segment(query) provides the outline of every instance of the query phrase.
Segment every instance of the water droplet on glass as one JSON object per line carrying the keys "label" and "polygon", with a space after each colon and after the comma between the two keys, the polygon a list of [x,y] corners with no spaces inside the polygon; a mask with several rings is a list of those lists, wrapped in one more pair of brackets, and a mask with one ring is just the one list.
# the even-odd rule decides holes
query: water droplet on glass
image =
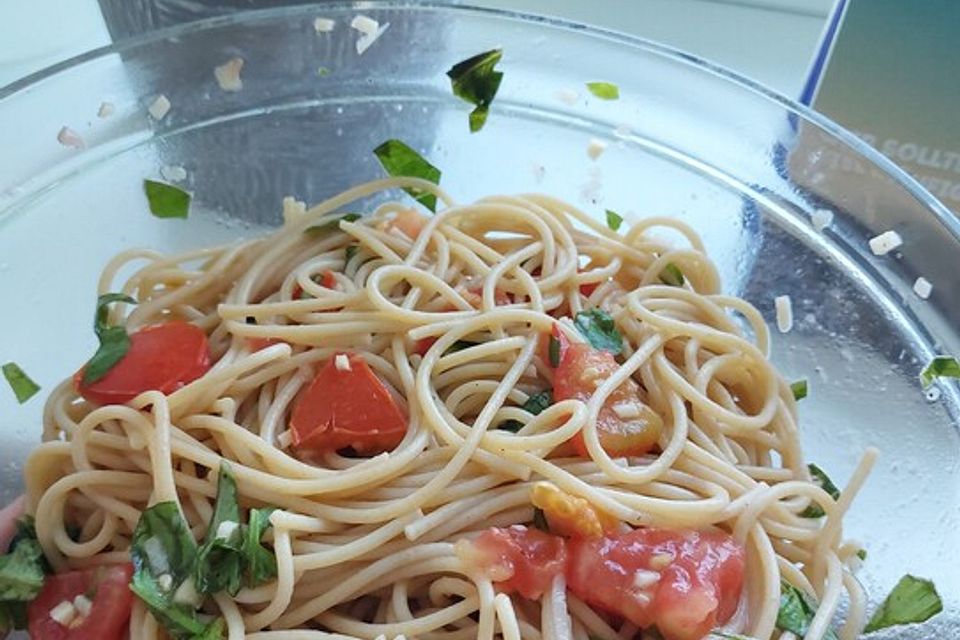
{"label": "water droplet on glass", "polygon": [[937,387],[932,387],[925,392],[926,398],[928,402],[935,402],[939,400],[941,396],[941,390]]}

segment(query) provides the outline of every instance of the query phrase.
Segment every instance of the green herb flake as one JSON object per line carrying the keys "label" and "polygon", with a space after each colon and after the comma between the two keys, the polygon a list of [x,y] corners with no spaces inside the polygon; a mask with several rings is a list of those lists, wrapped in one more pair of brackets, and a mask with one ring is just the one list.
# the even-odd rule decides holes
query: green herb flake
{"label": "green herb flake", "polygon": [[312,235],[316,235],[339,231],[341,221],[350,222],[354,222],[360,219],[362,215],[355,213],[348,213],[344,215],[320,224],[307,227],[304,232]]}
{"label": "green herb flake", "polygon": [[623,218],[619,214],[612,210],[606,209],[605,213],[606,215],[606,223],[609,228],[613,231],[618,231],[621,226],[623,222]]}
{"label": "green herb flake", "polygon": [[108,293],[98,297],[94,321],[94,331],[99,340],[99,346],[93,357],[85,365],[83,375],[83,384],[90,384],[100,379],[108,373],[113,366],[125,356],[130,347],[130,339],[124,326],[120,325],[112,326],[107,324],[109,305],[118,302],[137,304],[136,300],[126,294],[120,293]]}
{"label": "green herb flake", "polygon": [[[388,174],[395,177],[411,177],[423,179],[438,185],[442,173],[413,149],[398,139],[390,139],[374,149],[374,153]],[[432,212],[435,212],[437,199],[435,195],[415,188],[404,188],[406,192]]]}
{"label": "green herb flake", "polygon": [[324,77],[328,76],[332,73],[331,69],[325,66],[319,66],[317,69],[317,73],[318,77]]}
{"label": "green herb flake", "polygon": [[948,356],[937,356],[924,368],[920,375],[924,388],[930,386],[936,379],[943,378],[960,378],[960,362],[955,358]]}
{"label": "green herb flake", "polygon": [[[548,390],[530,395],[522,406],[524,410],[535,416],[538,415],[553,403],[552,390]],[[496,428],[508,431],[516,433],[525,425],[517,420],[511,419],[503,422]]]}
{"label": "green herb flake", "polygon": [[577,314],[574,320],[575,325],[581,333],[594,348],[610,352],[614,355],[618,355],[623,350],[622,337],[612,317],[605,310],[598,308],[592,308]]}
{"label": "green herb flake", "polygon": [[807,397],[808,393],[808,383],[806,379],[802,379],[795,382],[791,383],[790,388],[792,392],[794,399],[798,401]]}
{"label": "green herb flake", "polygon": [[549,337],[548,352],[549,359],[551,366],[555,368],[559,366],[560,360],[560,342],[558,338],[552,335]]}
{"label": "green herb flake", "polygon": [[457,340],[441,355],[445,356],[454,353],[455,353],[478,345],[482,343],[472,341],[462,340]]}
{"label": "green herb flake", "polygon": [[[814,616],[818,605],[801,590],[786,582],[781,582],[781,592],[780,605],[776,622],[776,626],[783,631],[788,631],[801,638],[805,635]],[[837,636],[832,629],[828,629],[823,640],[837,640]]]}
{"label": "green herb flake", "polygon": [[349,263],[357,254],[359,249],[359,245],[355,243],[351,243],[345,247],[345,263]]}
{"label": "green herb flake", "polygon": [[[134,530],[130,549],[134,570],[130,588],[143,601],[147,608],[174,640],[219,640],[223,635],[222,621],[204,622],[192,605],[175,602],[174,595],[177,590],[187,579],[191,579],[197,559],[197,546],[176,502],[169,501],[157,503],[143,512]],[[161,576],[169,576],[169,585],[161,585]]]}
{"label": "green herb flake", "polygon": [[866,561],[867,557],[867,553],[866,549],[859,549],[856,554],[858,558],[862,561]]}
{"label": "green herb flake", "polygon": [[922,622],[943,611],[943,605],[940,597],[932,581],[916,577],[908,574],[902,577],[871,618],[863,631],[867,633],[893,626]]}
{"label": "green herb flake", "polygon": [[[813,482],[822,488],[835,500],[839,499],[840,491],[823,470],[816,465],[811,463],[808,467]],[[821,506],[817,504],[810,504],[799,516],[807,518],[816,518],[823,517],[825,513]]]}
{"label": "green herb flake", "polygon": [[190,193],[176,186],[161,182],[144,179],[144,190],[147,198],[150,211],[157,218],[177,218],[184,219],[188,217],[191,200]]}
{"label": "green herb flake", "polygon": [[669,286],[682,287],[685,283],[685,279],[683,274],[679,267],[673,263],[668,263],[663,269],[660,274],[660,282]]}
{"label": "green herb flake", "polygon": [[35,383],[22,369],[19,365],[13,362],[8,362],[2,366],[2,372],[4,377],[8,383],[17,399],[18,403],[23,404],[40,390],[40,386]]}
{"label": "green herb flake", "polygon": [[[37,540],[30,520],[25,520],[17,523],[18,532],[11,544],[11,551],[0,557],[0,601],[27,603],[35,598],[43,586],[47,569],[46,562],[41,548]],[[9,623],[14,625],[18,622],[19,606],[8,607],[6,618]]]}
{"label": "green herb flake", "polygon": [[616,84],[603,81],[594,81],[592,82],[587,82],[586,85],[587,89],[596,97],[605,100],[616,100],[620,98],[619,88]]}
{"label": "green herb flake", "polygon": [[194,576],[195,587],[199,593],[217,593],[223,590],[233,596],[241,589],[243,572],[241,551],[242,535],[240,524],[240,514],[235,480],[226,461],[222,461],[220,466],[214,511],[203,543],[198,550]]}
{"label": "green herb flake", "polygon": [[544,511],[538,507],[534,507],[532,522],[533,527],[547,533],[550,532],[549,524],[546,518]]}
{"label": "green herb flake", "polygon": [[276,556],[261,544],[262,536],[270,526],[269,518],[274,509],[250,509],[248,524],[244,530],[241,551],[246,569],[246,586],[253,588],[270,580],[277,576]]}
{"label": "green herb flake", "polygon": [[447,71],[454,95],[475,106],[469,117],[469,125],[471,133],[479,131],[485,124],[490,107],[502,81],[503,73],[494,69],[495,65],[499,63],[502,57],[502,49],[494,49],[471,57],[456,64]]}

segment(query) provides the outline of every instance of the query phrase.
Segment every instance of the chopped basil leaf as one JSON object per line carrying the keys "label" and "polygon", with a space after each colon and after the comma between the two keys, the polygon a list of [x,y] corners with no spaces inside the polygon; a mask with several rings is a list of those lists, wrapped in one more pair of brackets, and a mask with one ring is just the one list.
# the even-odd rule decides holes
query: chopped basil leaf
{"label": "chopped basil leaf", "polygon": [[317,73],[318,77],[325,77],[331,74],[331,70],[327,67],[323,66],[319,66],[317,69]]}
{"label": "chopped basil leaf", "polygon": [[[786,582],[782,582],[780,602],[776,624],[779,629],[790,632],[801,638],[805,635],[814,616],[818,605],[799,589]],[[837,640],[837,636],[832,629],[828,629],[823,640]]]}
{"label": "chopped basil leaf", "polygon": [[[816,465],[811,463],[808,466],[813,482],[825,490],[835,500],[839,498],[840,494],[839,490],[822,469]],[[799,516],[807,518],[816,518],[823,517],[825,513],[820,505],[816,504],[810,504]]]}
{"label": "chopped basil leaf", "polygon": [[[33,531],[31,520],[25,520],[17,523],[18,532],[10,546],[11,551],[0,556],[0,601],[25,602],[32,601],[40,591],[43,585],[47,568],[45,557]],[[18,611],[7,611],[12,618]]]}
{"label": "chopped basil leaf", "polygon": [[99,346],[93,357],[88,361],[84,368],[83,379],[83,384],[89,384],[100,379],[108,373],[111,368],[125,356],[130,347],[130,339],[124,326],[107,326],[108,305],[117,302],[124,302],[137,305],[137,301],[128,295],[121,293],[108,293],[98,297],[95,314],[94,331],[99,340]]}
{"label": "chopped basil leaf", "polygon": [[197,546],[176,503],[169,501],[155,504],[143,512],[134,531],[130,550],[134,568],[130,589],[141,599],[152,614],[174,640],[194,640],[198,637],[209,638],[220,638],[223,634],[215,635],[209,626],[221,624],[216,622],[206,623],[201,620],[193,606],[175,602],[174,595],[179,587],[192,575],[197,557]]}
{"label": "chopped basil leaf", "polygon": [[532,523],[533,527],[542,531],[549,533],[550,531],[549,525],[543,510],[538,507],[534,507]]}
{"label": "chopped basil leaf", "polygon": [[199,593],[215,593],[226,590],[232,597],[241,589],[242,571],[240,513],[237,497],[236,484],[228,464],[224,459],[220,466],[215,506],[204,541],[198,550],[194,576],[195,587]]}
{"label": "chopped basil leaf", "polygon": [[[549,389],[542,392],[530,395],[526,401],[522,406],[522,408],[533,415],[538,415],[552,404],[553,400],[552,395],[552,390]],[[518,432],[524,425],[521,422],[511,419],[502,423],[496,428],[509,431],[514,433]]]}
{"label": "chopped basil leaf", "polygon": [[960,363],[955,358],[948,356],[937,356],[924,368],[920,375],[924,388],[930,385],[937,379],[943,377],[956,378],[960,378]]}
{"label": "chopped basil leaf", "polygon": [[794,399],[798,401],[808,396],[808,383],[806,379],[803,379],[792,383],[790,386]]}
{"label": "chopped basil leaf", "polygon": [[867,633],[892,626],[922,622],[941,612],[943,608],[942,602],[932,581],[909,575],[904,575],[874,614],[864,629]]}
{"label": "chopped basil leaf", "polygon": [[258,324],[255,316],[246,316],[245,321],[246,324],[251,325],[256,325]]}
{"label": "chopped basil leaf", "polygon": [[560,362],[560,341],[555,336],[551,335],[549,339],[548,352],[550,364],[554,367],[558,367]]}
{"label": "chopped basil leaf", "polygon": [[593,308],[576,314],[574,323],[580,332],[595,349],[611,352],[614,356],[622,352],[622,337],[616,326],[612,317],[605,311],[599,308]]}
{"label": "chopped basil leaf", "polygon": [[469,117],[469,126],[472,133],[480,130],[485,124],[490,106],[500,86],[503,73],[494,69],[495,65],[500,62],[502,55],[502,49],[494,49],[471,57],[456,64],[447,71],[447,76],[450,77],[453,94],[472,104],[476,105]]}
{"label": "chopped basil leaf", "polygon": [[595,96],[604,100],[615,100],[619,99],[619,89],[617,85],[613,83],[602,81],[596,81],[592,82],[587,82],[586,85],[587,89]]}
{"label": "chopped basil leaf", "polygon": [[345,263],[349,263],[354,257],[357,253],[359,249],[359,245],[355,243],[345,246]]}
{"label": "chopped basil leaf", "polygon": [[305,229],[303,233],[316,234],[327,233],[341,230],[340,229],[340,221],[353,222],[361,218],[361,215],[356,213],[348,213],[342,216],[318,225],[311,226]]}
{"label": "chopped basil leaf", "polygon": [[27,608],[30,602],[22,601],[0,601],[0,633],[5,634],[15,630],[23,630],[27,628]]}
{"label": "chopped basil leaf", "polygon": [[606,223],[609,228],[614,231],[618,231],[621,226],[623,222],[623,218],[619,214],[612,210],[606,208]]}
{"label": "chopped basil leaf", "polygon": [[143,184],[151,213],[157,218],[188,218],[191,196],[192,195],[176,186],[152,180],[146,179]]}
{"label": "chopped basil leaf", "polygon": [[443,354],[444,356],[461,351],[468,348],[482,344],[477,342],[462,340],[456,340]]}
{"label": "chopped basil leaf", "polygon": [[17,399],[18,403],[23,404],[39,391],[40,387],[14,362],[10,362],[2,365],[2,371],[3,375],[13,391]]}
{"label": "chopped basil leaf", "polygon": [[[389,139],[373,150],[376,156],[389,175],[420,178],[438,185],[441,177],[441,172],[409,146],[397,139]],[[403,189],[432,212],[436,211],[436,195],[414,188]]]}
{"label": "chopped basil leaf", "polygon": [[681,287],[685,284],[685,279],[683,274],[679,267],[673,263],[668,263],[663,269],[660,274],[660,279],[662,283],[671,286]]}
{"label": "chopped basil leaf", "polygon": [[856,554],[858,558],[862,561],[865,561],[867,558],[867,553],[866,549],[859,549]]}
{"label": "chopped basil leaf", "polygon": [[248,524],[243,533],[243,539],[241,551],[246,569],[246,585],[252,588],[270,580],[278,575],[275,555],[260,544],[264,533],[270,526],[269,516],[274,509],[250,509]]}

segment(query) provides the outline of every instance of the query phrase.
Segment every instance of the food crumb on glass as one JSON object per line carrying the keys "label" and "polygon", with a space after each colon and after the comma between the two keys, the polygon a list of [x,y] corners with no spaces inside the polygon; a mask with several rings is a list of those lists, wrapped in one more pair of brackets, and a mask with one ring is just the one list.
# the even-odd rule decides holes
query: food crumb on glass
{"label": "food crumb on glass", "polygon": [[390,26],[388,22],[381,26],[379,22],[367,16],[358,13],[353,19],[349,25],[361,34],[356,43],[356,48],[358,55],[362,55],[387,29]]}
{"label": "food crumb on glass", "polygon": [[781,333],[787,333],[792,329],[793,321],[792,301],[789,295],[782,295],[775,298],[776,321],[778,329]]}
{"label": "food crumb on glass", "polygon": [[74,130],[67,126],[63,126],[57,134],[57,140],[61,145],[78,149],[82,149],[86,146],[82,137]]}
{"label": "food crumb on glass", "polygon": [[225,91],[232,92],[240,91],[243,87],[243,83],[240,74],[244,64],[244,60],[238,57],[234,57],[222,65],[215,67],[214,72],[217,82],[221,89]]}
{"label": "food crumb on glass", "polygon": [[818,209],[811,214],[811,224],[818,232],[822,232],[833,222],[834,214],[830,211],[826,209]]}
{"label": "food crumb on glass", "polygon": [[562,88],[556,92],[557,99],[567,105],[574,105],[580,97],[578,92],[569,88]]}
{"label": "food crumb on glass", "polygon": [[112,115],[115,111],[115,107],[113,103],[108,101],[103,101],[100,105],[97,112],[97,116],[100,118],[106,118]]}
{"label": "food crumb on glass", "polygon": [[314,19],[313,26],[317,33],[325,33],[333,31],[335,25],[335,21],[328,18],[318,17]]}
{"label": "food crumb on glass", "polygon": [[925,300],[929,298],[933,290],[933,286],[927,279],[920,275],[913,284],[913,290],[918,297]]}
{"label": "food crumb on glass", "polygon": [[587,155],[593,160],[597,160],[607,148],[607,143],[598,139],[594,138],[589,141],[587,148]]}
{"label": "food crumb on glass", "polygon": [[163,178],[169,182],[181,182],[187,178],[187,172],[184,167],[177,165],[165,165],[160,168],[160,173]]}
{"label": "food crumb on glass", "polygon": [[148,108],[148,112],[155,120],[160,121],[168,114],[172,106],[170,101],[165,95],[161,94],[151,104]]}
{"label": "food crumb on glass", "polygon": [[869,240],[869,246],[873,254],[877,256],[882,256],[887,254],[901,246],[903,242],[901,237],[896,231],[888,230],[874,237]]}

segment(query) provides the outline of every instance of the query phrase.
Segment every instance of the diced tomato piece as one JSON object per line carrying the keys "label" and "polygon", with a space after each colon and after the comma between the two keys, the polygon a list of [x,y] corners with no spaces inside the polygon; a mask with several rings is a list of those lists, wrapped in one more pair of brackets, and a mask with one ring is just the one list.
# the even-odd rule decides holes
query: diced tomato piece
{"label": "diced tomato piece", "polygon": [[413,209],[407,209],[397,213],[388,223],[388,228],[396,228],[413,241],[417,238],[427,222],[426,218]]}
{"label": "diced tomato piece", "polygon": [[[293,438],[293,448],[299,455],[309,458],[319,454],[351,447],[359,454],[366,455],[393,449],[400,443],[407,431],[407,420],[385,386],[362,357],[355,355],[337,354],[322,367],[311,383],[298,397],[293,408],[290,422]],[[346,360],[347,367],[340,368],[336,365],[338,357]]]}
{"label": "diced tomato piece", "polygon": [[[336,289],[336,281],[334,273],[330,270],[326,270],[322,274],[319,280],[317,280],[316,275],[312,276],[312,279],[320,284],[324,287],[330,289]],[[299,284],[295,284],[291,292],[291,296],[293,300],[298,300],[304,298],[304,292],[302,288]]]}
{"label": "diced tomato piece", "polygon": [[599,285],[599,283],[584,283],[579,286],[579,289],[582,295],[589,297],[596,289]]}
{"label": "diced tomato piece", "polygon": [[595,608],[622,616],[642,629],[655,624],[666,640],[700,640],[719,624],[725,623],[736,610],[743,584],[744,549],[728,535],[720,532],[678,531],[654,529],[637,529],[621,535],[596,539],[575,539],[568,542],[567,584],[571,592]]}
{"label": "diced tomato piece", "polygon": [[458,551],[465,560],[481,570],[505,593],[518,593],[528,599],[538,599],[550,586],[553,580],[564,572],[566,561],[566,543],[563,539],[545,532],[520,525],[515,525],[505,528],[494,527],[486,530],[468,545],[466,552],[461,551],[462,546]]}
{"label": "diced tomato piece", "polygon": [[[129,584],[134,569],[131,564],[98,567],[49,576],[37,597],[28,607],[28,630],[30,638],[38,640],[120,640],[126,636],[133,599]],[[64,625],[52,618],[50,613],[56,606],[65,601],[73,602],[77,596],[84,596],[93,602],[89,615],[84,616],[78,611],[70,624]]]}
{"label": "diced tomato piece", "polygon": [[169,394],[204,375],[211,368],[211,358],[206,335],[200,327],[181,321],[173,321],[145,327],[130,335],[130,350],[103,377],[89,384],[83,382],[84,366],[73,376],[74,388],[87,400],[101,405],[126,403],[145,391],[154,390]]}
{"label": "diced tomato piece", "polygon": [[414,352],[420,355],[420,356],[424,356],[437,340],[437,337],[427,337],[421,339],[417,341],[414,348]]}
{"label": "diced tomato piece", "polygon": [[[611,393],[599,412],[596,425],[601,446],[610,456],[636,456],[649,452],[656,444],[663,426],[661,417],[641,400],[639,386],[634,380],[628,379]],[[560,341],[560,360],[555,372],[553,393],[555,400],[576,399],[587,402],[600,384],[620,368],[613,355],[606,351],[595,349],[588,344],[569,342],[557,325],[553,326],[553,337]],[[580,456],[589,456],[582,434],[578,433],[571,441]]]}

